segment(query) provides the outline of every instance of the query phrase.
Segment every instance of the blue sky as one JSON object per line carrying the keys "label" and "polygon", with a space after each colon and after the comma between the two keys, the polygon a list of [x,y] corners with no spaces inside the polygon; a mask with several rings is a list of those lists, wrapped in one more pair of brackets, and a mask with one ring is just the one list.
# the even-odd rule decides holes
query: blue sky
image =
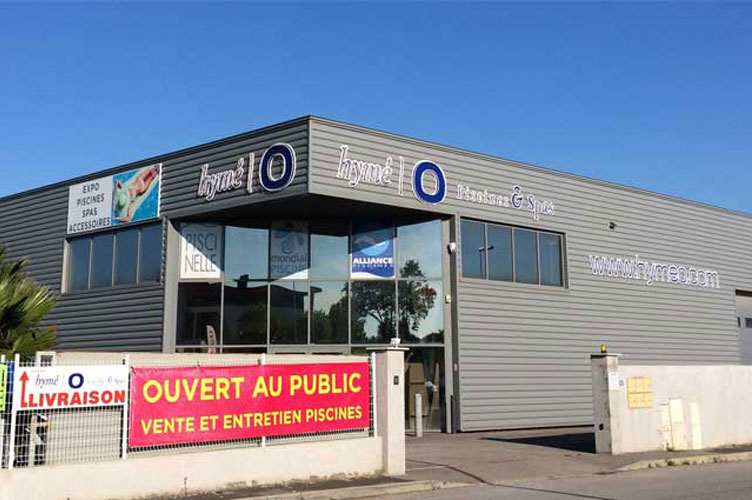
{"label": "blue sky", "polygon": [[752,4],[613,3],[547,4],[309,3],[247,4],[0,4],[0,196],[253,129],[306,114],[316,114],[529,163],[647,189],[752,213]]}

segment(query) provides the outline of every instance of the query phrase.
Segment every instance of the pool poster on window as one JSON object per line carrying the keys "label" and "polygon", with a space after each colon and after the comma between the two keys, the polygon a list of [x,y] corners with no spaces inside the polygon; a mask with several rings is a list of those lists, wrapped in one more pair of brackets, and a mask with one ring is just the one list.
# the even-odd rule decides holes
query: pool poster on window
{"label": "pool poster on window", "polygon": [[353,230],[351,277],[355,279],[389,279],[395,277],[394,256],[394,247],[393,228],[379,223],[367,223],[355,222]]}
{"label": "pool poster on window", "polygon": [[112,227],[159,217],[161,173],[161,164],[151,165],[69,186],[67,233],[72,234]]}
{"label": "pool poster on window", "polygon": [[308,231],[308,221],[294,220],[277,220],[272,222],[270,240],[270,273],[271,279],[307,279],[309,266]]}
{"label": "pool poster on window", "polygon": [[159,206],[161,171],[161,164],[158,164],[128,171],[113,176],[112,225],[120,225],[155,218],[159,216]]}

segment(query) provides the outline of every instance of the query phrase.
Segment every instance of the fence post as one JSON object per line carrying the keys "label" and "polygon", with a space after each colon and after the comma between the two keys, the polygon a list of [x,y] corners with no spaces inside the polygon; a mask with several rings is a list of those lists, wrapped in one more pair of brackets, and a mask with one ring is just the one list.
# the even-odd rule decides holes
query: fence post
{"label": "fence post", "polygon": [[127,368],[128,378],[126,389],[126,396],[124,406],[123,405],[122,434],[121,438],[122,440],[122,455],[121,457],[124,461],[127,457],[127,444],[128,428],[130,420],[129,412],[130,388],[130,355],[126,354],[124,358],[124,363]]}
{"label": "fence post", "polygon": [[[262,366],[266,365],[266,353],[261,353],[261,356],[259,360],[259,364]],[[262,447],[266,447],[266,436],[262,436],[260,446]]]}
{"label": "fence post", "polygon": [[[0,412],[0,469],[3,469],[3,461],[5,458],[5,444],[4,440],[5,434],[5,407]],[[4,382],[0,376],[0,384],[5,384],[0,389],[2,391],[4,391],[4,396],[6,403],[6,409],[7,407],[7,401],[10,396],[6,389],[10,387],[10,383],[7,379],[8,372],[6,367],[6,379]],[[0,355],[0,365],[6,365],[6,359],[5,355]]]}
{"label": "fence post", "polygon": [[370,398],[372,417],[371,415],[372,427],[372,436],[378,436],[378,424],[377,413],[376,382],[377,378],[376,365],[376,356],[375,352],[371,352],[370,355],[371,383],[371,398]]}
{"label": "fence post", "polygon": [[[16,398],[21,396],[16,394],[16,388],[14,383],[13,385],[13,403],[11,406],[11,414],[10,431],[8,447],[9,448],[8,457],[8,469],[13,469],[15,458],[15,446],[16,424],[16,412],[14,408],[17,405]],[[15,353],[13,367],[13,378],[16,378],[16,373],[20,368],[20,355]]]}
{"label": "fence post", "polygon": [[404,353],[409,349],[393,346],[370,348],[375,354],[376,378],[376,408],[377,434],[382,440],[382,454],[383,472],[387,475],[405,475],[405,414],[404,407],[405,403],[404,380]]}

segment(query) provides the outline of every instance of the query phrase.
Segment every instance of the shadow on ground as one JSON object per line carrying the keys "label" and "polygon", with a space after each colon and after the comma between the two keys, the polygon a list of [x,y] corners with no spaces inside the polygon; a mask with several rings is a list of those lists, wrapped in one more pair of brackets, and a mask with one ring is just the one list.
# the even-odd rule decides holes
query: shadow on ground
{"label": "shadow on ground", "polygon": [[537,436],[508,438],[498,437],[482,437],[483,440],[503,442],[555,448],[584,453],[595,453],[595,438],[594,433],[590,432],[584,433],[575,433],[555,435]]}

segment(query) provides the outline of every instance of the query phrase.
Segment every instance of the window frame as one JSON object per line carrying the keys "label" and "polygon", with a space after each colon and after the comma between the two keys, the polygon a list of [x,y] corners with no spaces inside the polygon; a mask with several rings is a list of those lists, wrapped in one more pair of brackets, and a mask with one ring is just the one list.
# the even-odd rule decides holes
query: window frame
{"label": "window frame", "polygon": [[[63,295],[106,291],[114,289],[121,289],[131,287],[148,286],[157,284],[164,285],[164,258],[165,228],[162,220],[152,221],[99,231],[66,237],[64,241],[64,254],[61,293]],[[122,230],[135,230],[137,234],[137,254],[135,258],[136,271],[135,282],[115,284],[115,277],[118,233]],[[160,265],[159,276],[157,280],[140,281],[140,267],[142,252],[142,239],[141,234],[143,229],[152,226],[158,226],[160,235],[159,244],[160,249],[159,253]],[[93,246],[94,238],[106,234],[113,234],[112,254],[111,285],[92,287],[92,269],[94,257],[94,250]],[[71,246],[73,241],[88,240],[89,252],[88,260],[87,283],[86,288],[72,290],[70,284],[72,277],[72,253]]]}
{"label": "window frame", "polygon": [[[569,287],[567,261],[566,233],[557,231],[526,226],[520,226],[506,223],[482,220],[466,217],[459,217],[457,241],[459,242],[458,269],[458,277],[459,281],[494,283],[499,286],[517,286],[554,291],[568,291]],[[462,221],[482,224],[484,228],[484,246],[488,247],[488,226],[500,226],[509,228],[511,232],[512,264],[512,281],[490,279],[489,274],[488,251],[485,251],[485,277],[464,276],[463,259],[462,252],[466,251],[462,246]],[[518,282],[516,269],[517,257],[515,247],[515,228],[535,232],[536,249],[536,258],[538,269],[538,283],[533,283]],[[559,260],[561,279],[561,285],[548,284],[542,283],[540,233],[552,234],[559,237],[560,247]]]}
{"label": "window frame", "polygon": [[[402,277],[399,266],[400,248],[399,226],[417,223],[414,219],[396,217],[378,218],[390,226],[394,249],[395,272],[393,278],[353,278],[352,273],[352,258],[355,218],[351,217],[346,219],[347,235],[347,277],[338,277],[318,278],[313,275],[311,267],[314,260],[312,238],[318,222],[326,223],[338,219],[329,217],[320,217],[294,218],[290,220],[305,220],[308,224],[308,245],[309,271],[306,278],[284,280],[272,279],[269,272],[266,279],[252,279],[251,281],[264,282],[267,289],[266,300],[267,320],[265,344],[225,344],[224,337],[227,276],[223,268],[218,279],[177,279],[178,286],[191,282],[221,283],[220,300],[220,326],[217,349],[219,353],[242,349],[284,349],[288,347],[295,348],[334,349],[339,347],[349,350],[379,345],[388,345],[388,343],[356,342],[353,338],[352,322],[353,318],[353,284],[363,282],[386,282],[393,288],[394,298],[394,332],[404,342],[404,336],[400,335],[399,319],[400,283],[407,281],[438,281],[442,287],[442,294],[435,299],[441,301],[442,321],[445,330],[443,342],[411,343],[405,345],[420,347],[446,348],[449,338],[446,333],[447,323],[447,306],[445,302],[449,269],[445,254],[440,250],[440,276]],[[307,314],[307,341],[299,344],[277,343],[271,341],[271,287],[276,282],[305,282],[308,295]],[[318,343],[314,341],[312,327],[313,308],[310,301],[311,285],[318,283],[347,283],[347,336],[341,343]],[[436,216],[423,218],[419,222],[438,220],[442,242],[445,237],[447,217]],[[264,227],[270,232],[272,223],[253,218],[253,227]],[[224,242],[226,226],[244,227],[232,222],[219,221],[211,222],[222,227]],[[198,346],[177,343],[177,331],[175,331],[176,340],[175,349],[197,350]],[[226,261],[226,246],[223,250],[222,261]],[[271,245],[270,233],[266,244]],[[439,246],[443,249],[442,243],[436,242]],[[269,257],[272,252],[269,246]]]}

